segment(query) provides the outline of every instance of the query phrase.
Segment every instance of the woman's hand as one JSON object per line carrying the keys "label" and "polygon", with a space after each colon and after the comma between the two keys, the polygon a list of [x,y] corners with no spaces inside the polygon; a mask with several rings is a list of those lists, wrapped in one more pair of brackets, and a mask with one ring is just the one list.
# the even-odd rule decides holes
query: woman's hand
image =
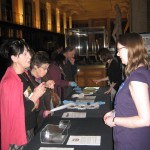
{"label": "woman's hand", "polygon": [[46,90],[45,86],[45,82],[43,82],[35,88],[33,92],[31,98],[30,96],[30,100],[32,100],[35,104],[39,98],[44,94]]}
{"label": "woman's hand", "polygon": [[108,117],[115,117],[115,110],[113,110],[105,114],[103,120],[104,118],[104,123],[105,121]]}
{"label": "woman's hand", "polygon": [[45,110],[43,113],[43,117],[46,118],[50,113],[51,115],[51,111],[49,110]]}
{"label": "woman's hand", "polygon": [[105,124],[109,126],[110,127],[114,127],[115,126],[114,117],[110,116],[112,117],[107,117],[105,121]]}
{"label": "woman's hand", "polygon": [[54,84],[56,83],[52,80],[48,80],[46,83],[46,85],[45,85],[47,88],[54,89]]}
{"label": "woman's hand", "polygon": [[115,126],[115,122],[114,124],[113,119],[115,116],[115,111],[113,110],[109,112],[104,115],[104,120],[105,124],[111,127]]}
{"label": "woman's hand", "polygon": [[104,92],[104,94],[108,94],[111,93],[112,89],[113,88],[109,88],[108,90]]}

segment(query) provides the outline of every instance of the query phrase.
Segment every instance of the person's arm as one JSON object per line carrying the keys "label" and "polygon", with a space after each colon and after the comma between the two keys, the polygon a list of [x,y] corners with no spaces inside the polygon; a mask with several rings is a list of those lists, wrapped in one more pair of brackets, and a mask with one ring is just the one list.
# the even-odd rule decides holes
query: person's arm
{"label": "person's arm", "polygon": [[114,89],[114,86],[117,84],[113,82],[110,84],[110,87],[111,91],[113,87]]}
{"label": "person's arm", "polygon": [[112,90],[116,84],[117,83],[112,82],[109,87],[109,89],[104,93],[107,94],[111,93]]}
{"label": "person's arm", "polygon": [[34,102],[34,104],[36,104],[38,99],[45,93],[46,89],[45,87],[45,83],[43,82],[37,86],[34,90],[30,98],[30,100]]}
{"label": "person's arm", "polygon": [[146,126],[150,126],[150,105],[149,96],[148,85],[146,83],[135,81],[131,81],[129,85],[129,90],[130,88],[131,95],[135,104],[138,114],[137,116],[129,117],[115,117],[113,120],[113,117],[109,117],[106,122],[106,124],[112,127],[113,123],[118,126],[121,126],[129,128],[137,128]]}
{"label": "person's arm", "polygon": [[130,117],[125,119],[119,118],[121,119],[117,118],[115,119],[115,123],[119,125],[121,125],[125,127],[134,128],[139,127],[150,126],[150,105],[149,96],[148,85],[145,83],[134,81],[132,81],[129,86],[130,91],[138,113],[138,116]]}
{"label": "person's arm", "polygon": [[97,84],[102,81],[108,81],[109,80],[108,76],[97,80],[94,79],[93,82],[95,82]]}
{"label": "person's arm", "polygon": [[108,117],[113,117],[111,118],[115,117],[115,110],[112,110],[110,111],[104,115],[103,120],[104,118],[104,123],[106,121]]}
{"label": "person's arm", "polygon": [[47,74],[48,79],[53,80],[55,82],[55,86],[61,86],[59,87],[69,86],[69,82],[64,80],[61,80],[61,72],[59,68],[60,67],[54,66],[50,68]]}

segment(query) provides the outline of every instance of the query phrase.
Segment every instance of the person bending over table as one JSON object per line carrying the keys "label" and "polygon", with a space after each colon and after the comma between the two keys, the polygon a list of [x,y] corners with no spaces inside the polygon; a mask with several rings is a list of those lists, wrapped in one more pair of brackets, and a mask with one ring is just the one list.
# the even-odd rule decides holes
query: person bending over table
{"label": "person bending over table", "polygon": [[66,63],[66,57],[62,54],[58,54],[57,56],[56,54],[55,60],[50,64],[49,69],[47,75],[48,79],[53,80],[54,80],[55,84],[54,87],[55,87],[54,89],[55,91],[62,100],[62,90],[63,86],[65,88],[70,86],[71,87],[76,87],[77,85],[74,81],[70,81],[66,80],[66,76],[62,68],[62,65]]}
{"label": "person bending over table", "polygon": [[115,95],[118,90],[119,87],[122,81],[122,73],[121,66],[117,58],[112,55],[110,51],[106,48],[103,48],[99,50],[97,54],[98,55],[100,60],[106,65],[107,71],[107,76],[103,78],[97,80],[93,80],[96,84],[103,81],[108,81],[109,83],[109,88],[106,92],[105,90],[105,94],[107,94],[111,93],[111,101],[114,101]]}

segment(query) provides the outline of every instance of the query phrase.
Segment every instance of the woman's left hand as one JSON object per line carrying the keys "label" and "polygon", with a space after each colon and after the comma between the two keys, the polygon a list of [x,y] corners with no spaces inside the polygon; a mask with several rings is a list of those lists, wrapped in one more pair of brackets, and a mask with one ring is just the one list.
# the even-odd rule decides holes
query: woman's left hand
{"label": "woman's left hand", "polygon": [[110,116],[108,117],[104,120],[105,124],[109,126],[110,127],[114,127],[115,125],[114,120],[113,122],[114,117]]}

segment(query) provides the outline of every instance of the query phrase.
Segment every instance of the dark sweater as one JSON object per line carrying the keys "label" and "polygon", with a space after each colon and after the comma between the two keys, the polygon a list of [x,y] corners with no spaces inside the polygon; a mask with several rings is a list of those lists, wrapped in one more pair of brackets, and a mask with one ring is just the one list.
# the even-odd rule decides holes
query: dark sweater
{"label": "dark sweater", "polygon": [[66,76],[65,79],[69,81],[75,81],[75,76],[77,72],[77,68],[76,64],[72,65],[68,59],[66,63],[67,64],[62,65],[63,70]]}
{"label": "dark sweater", "polygon": [[26,130],[29,130],[36,127],[37,123],[37,113],[36,108],[33,112],[32,110],[34,106],[34,104],[30,99],[29,101],[29,96],[28,98],[29,94],[31,94],[33,92],[34,88],[33,84],[30,81],[30,80],[26,74],[27,73],[23,73],[23,74],[18,75],[22,81],[23,83],[24,100],[25,114],[25,120],[26,126]]}
{"label": "dark sweater", "polygon": [[115,58],[114,58],[111,63],[109,67],[107,69],[107,74],[109,78],[110,83],[115,82],[113,83],[117,83],[116,84],[114,88],[116,90],[118,90],[119,87],[122,82],[122,71],[119,63],[117,59]]}

